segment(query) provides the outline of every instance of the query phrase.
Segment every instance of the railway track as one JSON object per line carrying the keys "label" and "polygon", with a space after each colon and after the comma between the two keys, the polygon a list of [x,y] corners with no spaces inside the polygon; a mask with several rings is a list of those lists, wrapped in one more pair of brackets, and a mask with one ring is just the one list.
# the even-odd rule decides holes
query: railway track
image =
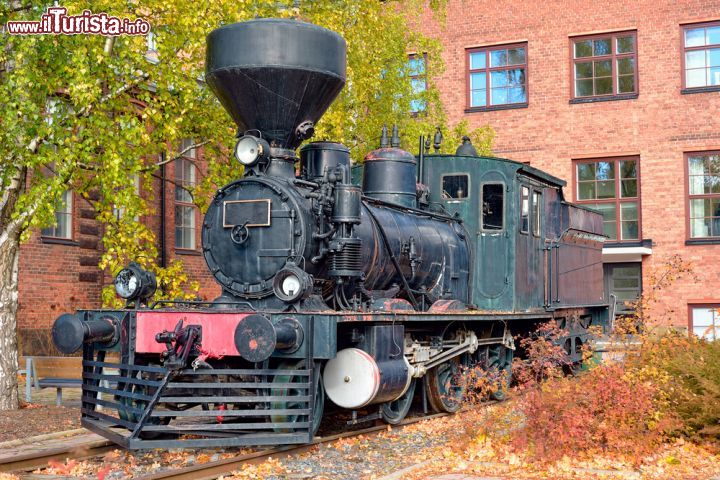
{"label": "railway track", "polygon": [[0,472],[18,472],[27,471],[47,466],[50,461],[64,461],[69,458],[81,460],[105,454],[117,448],[117,446],[108,440],[102,439],[97,439],[67,447],[56,447],[38,451],[21,454],[0,461]]}
{"label": "railway track", "polygon": [[[380,425],[363,429],[340,433],[323,437],[318,437],[310,444],[272,448],[238,456],[189,466],[183,468],[162,470],[135,477],[144,480],[196,480],[213,479],[238,469],[243,465],[262,463],[270,457],[279,458],[291,457],[308,451],[319,445],[331,443],[338,440],[363,435],[373,435],[388,430],[388,425]],[[27,472],[47,466],[50,461],[64,461],[68,459],[83,460],[104,454],[118,447],[107,440],[95,440],[85,444],[75,445],[71,448],[65,448],[61,447],[20,455],[6,461],[0,462],[0,472],[11,472],[20,477],[29,476]],[[449,415],[444,413],[409,418],[391,428],[402,427],[423,421]],[[33,474],[32,478],[39,478],[37,474]]]}

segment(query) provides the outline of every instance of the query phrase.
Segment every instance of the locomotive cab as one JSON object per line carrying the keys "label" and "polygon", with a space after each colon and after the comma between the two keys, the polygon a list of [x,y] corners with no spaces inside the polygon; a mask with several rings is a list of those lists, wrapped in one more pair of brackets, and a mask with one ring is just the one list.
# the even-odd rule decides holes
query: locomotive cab
{"label": "locomotive cab", "polygon": [[573,205],[565,201],[562,190],[566,182],[525,164],[501,158],[455,155],[425,155],[422,181],[429,186],[430,203],[460,217],[473,238],[475,257],[472,280],[472,303],[482,309],[508,311],[552,310],[570,305],[581,306],[604,306],[602,283],[602,216],[593,210]]}

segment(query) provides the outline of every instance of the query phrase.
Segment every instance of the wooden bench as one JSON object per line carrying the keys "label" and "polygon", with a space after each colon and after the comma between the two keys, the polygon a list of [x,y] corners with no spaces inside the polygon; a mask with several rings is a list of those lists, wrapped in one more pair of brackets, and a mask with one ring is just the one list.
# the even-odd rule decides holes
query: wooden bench
{"label": "wooden bench", "polygon": [[[25,364],[25,369],[19,371],[26,376],[25,399],[28,404],[32,399],[32,388],[39,390],[45,388],[56,388],[56,405],[60,406],[62,402],[62,388],[82,388],[82,357],[31,356],[26,357],[20,357],[19,365]],[[116,352],[110,352],[105,360],[113,363],[119,362],[119,356]],[[117,382],[110,382],[104,381],[104,387],[115,386]]]}
{"label": "wooden bench", "polygon": [[61,405],[62,401],[62,392],[63,388],[82,388],[82,357],[76,357],[27,356],[25,360],[26,386],[26,401],[31,403],[32,397],[32,387],[38,390],[45,388],[56,388],[56,405]]}

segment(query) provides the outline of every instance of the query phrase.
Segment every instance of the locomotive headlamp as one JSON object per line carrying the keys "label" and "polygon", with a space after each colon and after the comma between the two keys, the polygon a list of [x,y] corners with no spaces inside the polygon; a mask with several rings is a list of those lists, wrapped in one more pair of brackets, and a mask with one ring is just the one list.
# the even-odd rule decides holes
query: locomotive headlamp
{"label": "locomotive headlamp", "polygon": [[312,277],[294,264],[288,264],[276,274],[273,283],[273,291],[277,297],[286,302],[294,302],[306,296],[312,290],[313,282]]}
{"label": "locomotive headlamp", "polygon": [[146,299],[152,296],[155,292],[157,286],[155,275],[151,272],[145,271],[136,262],[131,262],[128,266],[119,272],[114,281],[116,293],[122,298],[127,300]]}
{"label": "locomotive headlamp", "polygon": [[237,143],[235,149],[234,154],[237,160],[243,165],[248,167],[253,166],[258,163],[260,159],[267,156],[270,150],[269,145],[265,140],[249,135],[247,135],[240,138]]}
{"label": "locomotive headlamp", "polygon": [[284,278],[281,284],[280,288],[285,296],[292,296],[299,292],[301,288],[301,282],[294,274],[290,274]]}

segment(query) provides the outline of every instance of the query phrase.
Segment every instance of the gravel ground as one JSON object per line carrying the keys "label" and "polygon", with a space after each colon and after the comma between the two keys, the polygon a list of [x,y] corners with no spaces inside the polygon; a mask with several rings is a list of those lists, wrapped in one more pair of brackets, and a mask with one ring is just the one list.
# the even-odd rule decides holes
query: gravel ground
{"label": "gravel ground", "polygon": [[[324,445],[312,452],[283,460],[278,473],[267,476],[267,480],[304,479],[329,479],[346,480],[385,475],[419,463],[424,460],[423,452],[443,446],[449,440],[447,436],[439,436],[421,431],[405,431],[398,429],[378,435],[339,441],[329,445]],[[243,474],[239,471],[237,478],[243,478]]]}
{"label": "gravel ground", "polygon": [[51,462],[48,467],[34,471],[35,478],[41,478],[46,475],[50,478],[55,479],[59,476],[63,476],[93,479],[115,480],[133,478],[170,469],[178,469],[194,465],[207,463],[250,453],[257,450],[251,449],[217,449],[209,449],[140,451],[114,450],[101,457],[97,457],[81,461],[71,460],[64,462]]}
{"label": "gravel ground", "polygon": [[341,439],[333,443],[319,446],[308,453],[293,457],[271,460],[259,465],[248,465],[224,479],[245,479],[264,478],[270,480],[326,479],[349,480],[378,478],[414,465],[422,464],[431,456],[436,456],[447,447],[468,437],[463,424],[463,412],[454,416],[438,418],[403,427],[385,431],[380,434]]}
{"label": "gravel ground", "polygon": [[51,433],[80,428],[80,419],[79,402],[81,389],[77,388],[69,388],[63,389],[63,406],[55,406],[56,391],[53,387],[40,390],[32,389],[32,403],[25,403],[25,386],[24,379],[19,379],[18,392],[21,399],[21,408],[17,410],[3,411],[0,415],[0,442],[6,442]]}
{"label": "gravel ground", "polygon": [[[462,413],[454,416],[428,420],[404,427],[385,430],[379,433],[343,439],[327,444],[320,445],[301,455],[269,460],[259,465],[246,465],[239,471],[223,478],[227,479],[258,479],[281,480],[320,479],[347,479],[376,478],[424,462],[432,450],[436,455],[438,448],[465,435],[462,425]],[[103,478],[107,480],[137,477],[169,468],[181,468],[195,464],[200,464],[250,453],[258,449],[206,449],[132,452],[117,449],[100,458],[51,464],[48,468],[35,471],[35,475],[58,475],[88,478]],[[334,432],[326,431],[326,434],[337,433],[339,429],[333,428]],[[358,428],[368,428],[367,423]]]}

